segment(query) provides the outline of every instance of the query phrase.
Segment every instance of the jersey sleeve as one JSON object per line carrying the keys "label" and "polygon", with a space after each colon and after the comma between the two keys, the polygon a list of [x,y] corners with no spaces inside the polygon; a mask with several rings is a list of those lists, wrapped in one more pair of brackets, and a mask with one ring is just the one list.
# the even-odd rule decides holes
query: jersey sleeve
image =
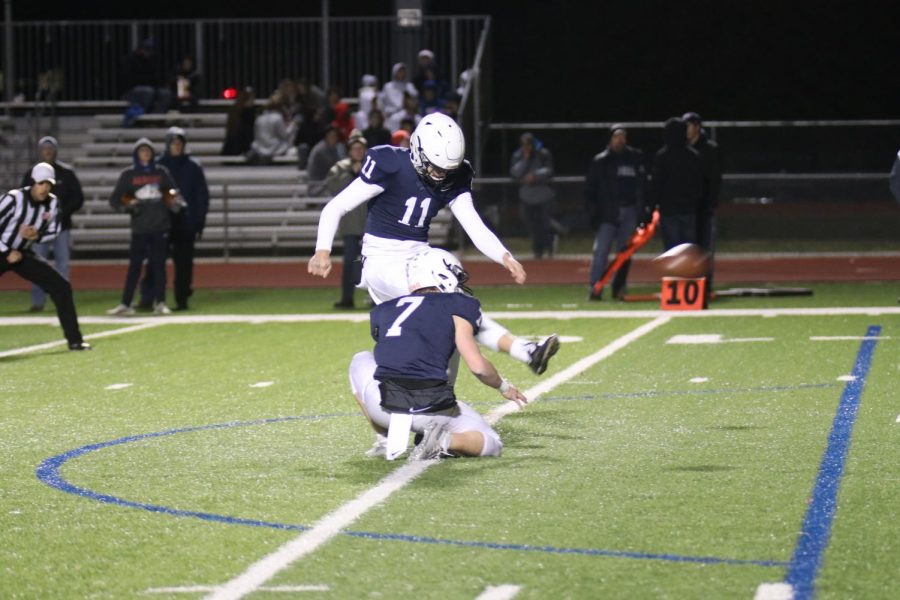
{"label": "jersey sleeve", "polygon": [[466,320],[472,325],[474,334],[477,334],[481,326],[482,320],[482,316],[480,302],[474,297],[458,293],[452,294],[453,299],[452,314],[460,317]]}
{"label": "jersey sleeve", "polygon": [[367,183],[379,185],[383,187],[386,181],[399,171],[401,165],[400,160],[408,157],[405,152],[396,148],[389,146],[376,146],[368,151],[367,153],[360,172],[360,178]]}

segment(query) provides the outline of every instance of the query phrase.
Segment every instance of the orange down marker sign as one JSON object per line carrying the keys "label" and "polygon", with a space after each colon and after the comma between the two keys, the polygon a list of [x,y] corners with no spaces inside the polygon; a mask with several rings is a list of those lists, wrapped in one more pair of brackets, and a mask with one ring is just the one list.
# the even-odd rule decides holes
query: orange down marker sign
{"label": "orange down marker sign", "polygon": [[705,289],[706,277],[696,278],[663,277],[662,281],[661,302],[661,310],[701,310],[705,308]]}

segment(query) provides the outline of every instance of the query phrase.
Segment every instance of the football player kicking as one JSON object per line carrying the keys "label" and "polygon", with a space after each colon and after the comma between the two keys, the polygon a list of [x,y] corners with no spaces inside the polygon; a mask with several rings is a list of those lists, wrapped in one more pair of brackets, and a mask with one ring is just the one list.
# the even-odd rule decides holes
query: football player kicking
{"label": "football player kicking", "polygon": [[[391,146],[376,146],[368,151],[359,176],[324,207],[319,220],[316,252],[307,265],[311,274],[327,277],[332,267],[330,255],[335,234],[342,216],[364,202],[368,202],[368,213],[362,245],[363,265],[361,285],[367,288],[374,302],[378,304],[407,294],[406,262],[427,246],[430,222],[441,208],[448,206],[478,249],[494,261],[505,266],[517,283],[524,284],[527,276],[522,266],[486,226],[474,208],[471,190],[473,171],[469,162],[464,160],[465,144],[462,130],[450,117],[440,113],[433,113],[422,118],[411,137],[409,150]],[[527,365],[537,374],[542,374],[559,347],[559,340],[555,333],[540,343],[530,342],[514,335],[491,319],[484,316],[476,340],[492,350],[505,352]]]}
{"label": "football player kicking", "polygon": [[[494,366],[481,353],[475,341],[481,322],[480,304],[473,296],[457,292],[467,275],[454,256],[441,249],[427,249],[414,256],[408,263],[408,294],[380,304],[372,310],[370,319],[371,333],[376,343],[374,353],[367,351],[356,354],[352,359],[349,372],[352,392],[375,431],[385,436],[391,424],[391,415],[411,415],[411,430],[424,436],[410,453],[409,460],[426,460],[448,456],[500,456],[503,444],[496,431],[473,409],[455,397],[453,385],[448,381],[448,369],[451,358],[456,350],[474,375],[485,385],[499,390],[503,397],[524,407],[528,400],[515,386],[500,376]],[[401,451],[408,442],[409,429],[404,430]]]}

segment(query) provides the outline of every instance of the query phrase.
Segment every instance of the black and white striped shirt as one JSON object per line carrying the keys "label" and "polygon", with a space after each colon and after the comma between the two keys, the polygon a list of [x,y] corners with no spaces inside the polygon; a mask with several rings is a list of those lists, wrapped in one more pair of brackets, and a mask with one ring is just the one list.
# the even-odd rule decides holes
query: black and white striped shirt
{"label": "black and white striped shirt", "polygon": [[20,229],[22,225],[31,225],[39,231],[39,237],[34,243],[48,241],[58,236],[60,226],[59,219],[58,201],[56,195],[50,194],[45,202],[36,202],[31,197],[29,187],[10,190],[0,198],[0,254],[6,255],[12,250],[21,250],[26,249],[32,244],[20,236]]}

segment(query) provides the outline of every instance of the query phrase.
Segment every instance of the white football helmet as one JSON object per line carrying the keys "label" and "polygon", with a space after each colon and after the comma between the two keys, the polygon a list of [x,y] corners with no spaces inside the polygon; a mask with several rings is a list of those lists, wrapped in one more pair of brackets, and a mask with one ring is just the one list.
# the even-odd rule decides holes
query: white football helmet
{"label": "white football helmet", "polygon": [[410,137],[410,153],[412,162],[419,176],[433,184],[438,184],[444,180],[449,173],[460,167],[465,157],[465,142],[462,130],[452,118],[442,113],[432,113],[422,118]]}
{"label": "white football helmet", "polygon": [[444,293],[452,293],[460,289],[468,279],[468,274],[463,268],[459,260],[452,254],[444,250],[435,248],[428,248],[413,256],[407,263],[407,281],[410,293],[425,288],[435,287]]}

